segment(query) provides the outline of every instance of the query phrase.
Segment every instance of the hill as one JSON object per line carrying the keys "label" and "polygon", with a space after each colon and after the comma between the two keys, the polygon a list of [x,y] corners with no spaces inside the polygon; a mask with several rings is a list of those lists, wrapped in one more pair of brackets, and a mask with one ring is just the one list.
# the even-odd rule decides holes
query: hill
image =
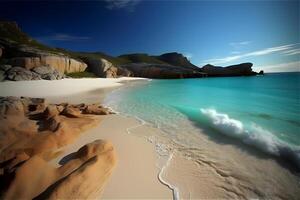
{"label": "hill", "polygon": [[175,52],[167,53],[160,55],[150,55],[143,53],[126,54],[118,56],[113,56],[100,52],[76,52],[60,48],[50,47],[39,42],[32,38],[27,34],[23,32],[16,22],[0,21],[0,81],[5,80],[20,80],[59,79],[64,77],[65,75],[77,77],[83,77],[87,76],[94,77],[108,77],[131,76],[153,78],[194,78],[210,76],[228,76],[255,75],[256,73],[252,71],[252,65],[246,63],[227,68],[218,67],[210,65],[205,66],[201,68],[193,64],[182,54]]}

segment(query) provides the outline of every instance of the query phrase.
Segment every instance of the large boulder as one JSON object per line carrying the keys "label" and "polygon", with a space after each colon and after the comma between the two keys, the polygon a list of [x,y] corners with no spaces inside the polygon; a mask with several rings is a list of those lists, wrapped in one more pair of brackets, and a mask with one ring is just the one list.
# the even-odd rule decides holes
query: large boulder
{"label": "large boulder", "polygon": [[96,75],[100,77],[111,78],[115,78],[117,77],[117,73],[118,69],[111,63],[105,59],[101,58],[97,59],[93,58],[86,57],[88,58],[84,58],[84,59],[88,65],[88,70],[92,72]]}
{"label": "large boulder", "polygon": [[63,115],[68,116],[66,117],[76,118],[80,117],[81,112],[79,108],[76,108],[68,106],[60,113]]}
{"label": "large boulder", "polygon": [[23,67],[27,69],[31,69],[42,66],[46,66],[51,67],[58,70],[61,73],[65,73],[80,72],[84,71],[88,67],[85,63],[66,56],[41,53],[42,54],[38,54],[34,57],[19,57],[11,58],[8,63],[14,66],[18,66]]}
{"label": "large boulder", "polygon": [[0,116],[3,117],[5,115],[14,115],[23,116],[24,114],[24,107],[22,102],[19,98],[9,96],[11,97],[1,97],[0,100]]}
{"label": "large boulder", "polygon": [[20,67],[14,67],[10,69],[7,73],[7,78],[10,80],[16,81],[31,80],[35,78],[38,79],[39,76],[35,73],[34,75],[31,71],[24,69],[26,68]]}
{"label": "large boulder", "polygon": [[43,66],[38,66],[40,67],[36,67],[31,70],[33,71],[41,76],[42,79],[49,80],[58,80],[63,78],[63,74],[58,71],[58,70],[51,67]]}
{"label": "large boulder", "polygon": [[135,75],[130,71],[127,69],[120,67],[118,67],[117,74],[119,76],[127,77],[131,77]]}
{"label": "large boulder", "polygon": [[82,113],[85,114],[103,115],[113,114],[113,112],[112,112],[107,108],[100,106],[102,105],[93,104],[91,105],[86,106]]}
{"label": "large boulder", "polygon": [[0,65],[0,70],[4,71],[5,72],[9,70],[9,68],[10,70],[12,66],[10,65]]}

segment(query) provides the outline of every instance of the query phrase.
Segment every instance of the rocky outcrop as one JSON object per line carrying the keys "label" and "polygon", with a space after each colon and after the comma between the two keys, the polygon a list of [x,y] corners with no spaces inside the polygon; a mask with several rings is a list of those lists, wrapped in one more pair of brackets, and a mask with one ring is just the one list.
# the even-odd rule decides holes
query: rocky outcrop
{"label": "rocky outcrop", "polygon": [[36,80],[40,80],[41,78],[37,73],[29,71],[24,68],[20,67],[13,67],[7,72],[7,76],[6,79],[14,81],[19,81]]}
{"label": "rocky outcrop", "polygon": [[93,73],[97,76],[99,77],[112,78],[116,78],[121,76],[125,76],[128,77],[133,75],[132,72],[119,66],[116,66],[107,60],[103,58],[99,58],[83,57],[82,59],[87,63],[88,67],[88,71],[92,72]]}
{"label": "rocky outcrop", "polygon": [[[12,70],[9,76],[8,80],[32,80],[45,79],[50,80],[61,79],[64,73],[83,72],[87,68],[87,64],[78,59],[72,58],[67,54],[62,53],[59,51],[41,44],[31,38],[22,32],[19,28],[16,23],[0,22],[0,49],[1,57],[0,55],[1,62],[10,65],[14,68],[15,67],[20,67],[26,70],[21,70],[18,68]],[[41,73],[36,73],[37,70],[41,71],[41,69],[34,69],[37,68],[44,68],[43,71],[46,68],[49,68],[48,73],[43,72]]]}
{"label": "rocky outcrop", "polygon": [[[91,72],[99,77],[112,78],[123,76],[130,76],[152,78],[194,78],[210,76],[248,76],[257,74],[251,70],[252,63],[246,63],[225,67],[214,66],[209,64],[201,68],[194,65],[182,54],[175,52],[162,54],[158,56],[150,55],[143,53],[127,54],[116,57],[111,56],[98,52],[91,53],[79,52],[72,52],[62,49],[48,47],[36,41],[23,32],[15,22],[0,22],[0,58],[6,61],[1,63],[9,64],[13,67],[22,67],[27,70],[20,70],[19,68],[12,70],[8,78],[8,71],[0,69],[0,80],[28,80],[49,79],[47,80],[61,79],[64,73],[73,73],[87,71]],[[91,73],[82,73],[82,76],[86,76]],[[56,70],[50,72],[51,68]]]}
{"label": "rocky outcrop", "polygon": [[105,115],[112,114],[114,113],[107,108],[100,106],[102,105],[95,104],[91,104],[93,105],[89,105],[85,107],[84,107],[82,112],[85,114],[90,114],[101,115]]}
{"label": "rocky outcrop", "polygon": [[247,76],[256,75],[257,73],[251,70],[253,65],[252,63],[240,63],[242,64],[233,65],[225,67],[214,66],[209,64],[206,65],[201,68],[201,70],[209,76],[213,77],[230,76]]}
{"label": "rocky outcrop", "polygon": [[159,56],[157,58],[171,65],[176,66],[187,68],[195,70],[198,70],[199,68],[191,63],[186,57],[179,53],[175,52],[170,52],[172,53],[166,53]]}
{"label": "rocky outcrop", "polygon": [[134,76],[140,77],[151,78],[166,79],[187,78],[195,78],[204,77],[207,75],[206,74],[199,71],[200,70],[195,70],[188,68],[184,68],[176,66],[160,64],[140,63],[130,63],[132,64],[121,65],[121,68],[122,67],[132,72],[133,72]]}
{"label": "rocky outcrop", "polygon": [[21,57],[11,58],[7,63],[13,66],[18,66],[23,67],[30,70],[31,69],[42,66],[52,67],[61,73],[67,73],[80,72],[85,71],[86,67],[88,66],[84,63],[68,57],[66,56],[54,55],[48,54],[50,55],[37,55],[37,57]]}
{"label": "rocky outcrop", "polygon": [[87,63],[88,67],[88,70],[92,72],[97,76],[100,77],[111,78],[115,78],[119,75],[117,75],[117,70],[118,70],[113,64],[106,60],[102,58],[91,58],[87,57],[83,60]]}
{"label": "rocky outcrop", "polygon": [[[88,105],[82,104],[76,105],[64,104],[47,104],[44,99],[39,98],[11,97],[0,97],[0,131],[1,135],[0,146],[0,195],[1,199],[79,199],[98,198],[116,163],[116,158],[113,146],[109,141],[97,140],[82,147],[76,152],[67,155],[60,161],[61,166],[57,168],[48,162],[60,154],[65,146],[75,141],[77,137],[86,130],[98,124],[99,119],[92,115],[86,115],[82,112]],[[76,113],[72,112],[77,109]]]}
{"label": "rocky outcrop", "polygon": [[22,67],[18,67],[18,66],[13,67],[10,65],[0,65],[0,73],[2,80],[20,81],[37,80],[45,79],[46,80],[58,80],[63,78],[64,77],[62,73],[58,72],[57,70],[50,67],[41,66],[39,67],[33,68],[32,70],[28,70]]}

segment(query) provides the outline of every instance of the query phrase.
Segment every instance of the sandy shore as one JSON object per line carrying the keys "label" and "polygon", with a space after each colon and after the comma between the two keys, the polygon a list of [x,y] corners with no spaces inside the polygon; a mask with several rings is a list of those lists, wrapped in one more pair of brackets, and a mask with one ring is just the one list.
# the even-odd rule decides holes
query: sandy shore
{"label": "sandy shore", "polygon": [[[71,155],[84,145],[99,139],[109,140],[113,145],[116,151],[118,163],[106,185],[102,194],[102,198],[107,199],[173,199],[172,191],[167,185],[178,191],[179,197],[185,199],[238,199],[257,198],[296,199],[299,195],[299,179],[293,172],[281,165],[281,163],[261,153],[246,147],[236,148],[240,145],[233,142],[227,144],[213,141],[199,129],[199,133],[193,136],[189,135],[196,143],[197,149],[191,143],[189,147],[176,144],[168,137],[164,137],[161,131],[146,124],[142,126],[138,120],[120,115],[99,116],[100,123],[79,136],[75,142],[63,148],[63,153],[48,163],[54,167],[59,167],[67,155]],[[69,79],[58,81],[0,82],[0,96],[19,96],[42,97],[53,103],[67,102],[72,103],[90,103],[101,102],[107,93],[120,86],[127,81],[143,80],[132,78],[122,78],[118,79]],[[180,135],[185,138],[185,132]],[[222,141],[226,139],[222,137]]]}
{"label": "sandy shore", "polygon": [[[56,167],[60,166],[62,158],[75,152],[81,147],[86,144],[94,141],[98,139],[104,139],[112,142],[117,154],[118,163],[104,190],[102,197],[105,199],[117,198],[119,199],[123,198],[172,199],[172,191],[166,186],[159,181],[158,176],[160,169],[157,165],[158,161],[158,157],[155,150],[155,146],[148,142],[144,138],[140,138],[133,135],[128,134],[127,130],[132,127],[138,126],[140,122],[134,119],[118,115],[110,115],[106,116],[99,116],[100,120],[100,124],[80,135],[74,143],[66,146],[62,149],[63,153],[54,159],[50,161],[50,164]],[[129,81],[142,80],[138,78],[100,79],[68,79],[56,81],[36,81],[6,82],[0,83],[0,96],[18,96],[39,97],[46,98],[47,101],[53,103],[63,102],[74,103],[93,103],[102,101],[106,94],[115,88],[121,86],[124,82]],[[147,133],[147,127],[142,131]]]}
{"label": "sandy shore", "polygon": [[49,81],[45,80],[29,81],[20,81],[16,82],[12,81],[0,82],[0,96],[24,96],[31,97],[46,98],[48,102],[55,103],[67,102],[76,104],[77,103],[94,103],[103,100],[104,96],[110,91],[114,88],[122,86],[126,81],[133,81],[146,80],[142,78],[125,77],[120,78],[93,78],[71,79],[53,80]]}

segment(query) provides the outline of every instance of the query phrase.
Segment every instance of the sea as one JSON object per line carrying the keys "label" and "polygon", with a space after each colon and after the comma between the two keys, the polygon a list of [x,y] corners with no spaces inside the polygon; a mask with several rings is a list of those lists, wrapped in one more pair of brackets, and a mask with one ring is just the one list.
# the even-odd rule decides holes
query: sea
{"label": "sea", "polygon": [[267,159],[278,159],[293,165],[296,169],[300,170],[300,73],[268,73],[263,76],[237,77],[199,78],[190,79],[156,80],[140,81],[137,83],[132,83],[113,92],[106,98],[105,104],[120,113],[135,117],[148,124],[160,129],[166,137],[182,146],[190,148],[199,148],[199,141],[195,141],[195,135],[204,134],[206,138],[210,138],[212,142],[230,143],[230,145],[238,144],[238,148],[253,149],[260,152]]}

